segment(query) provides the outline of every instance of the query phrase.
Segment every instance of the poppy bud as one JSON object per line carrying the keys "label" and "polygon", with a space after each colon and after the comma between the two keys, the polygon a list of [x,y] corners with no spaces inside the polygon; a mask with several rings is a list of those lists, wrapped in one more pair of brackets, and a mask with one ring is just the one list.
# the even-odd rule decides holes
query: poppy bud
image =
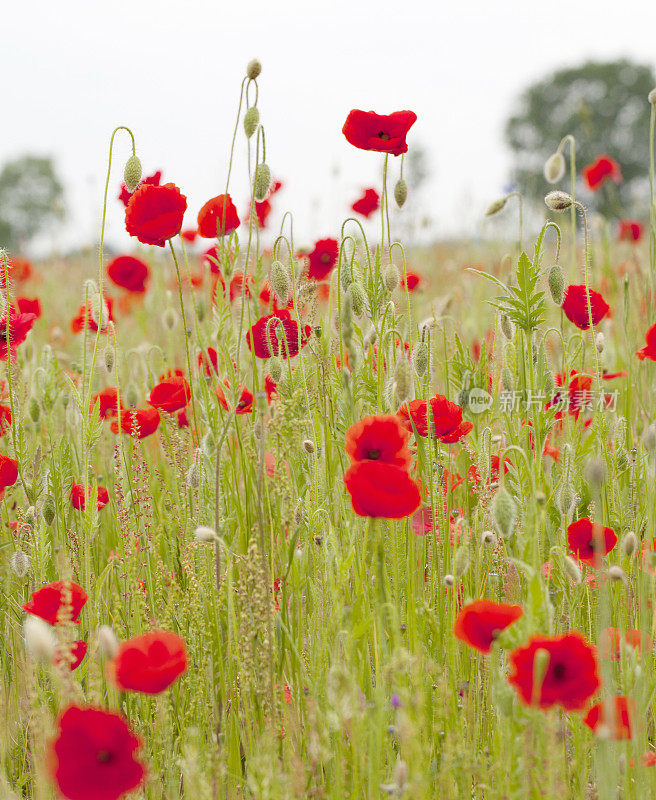
{"label": "poppy bud", "polygon": [[598,352],[602,353],[605,347],[605,338],[603,332],[599,331],[595,338],[595,346]]}
{"label": "poppy bud", "polygon": [[196,302],[196,310],[198,322],[202,323],[206,317],[207,308],[206,303],[203,297],[199,297]]}
{"label": "poppy bud", "polygon": [[56,510],[54,498],[50,495],[46,495],[43,502],[42,509],[42,514],[43,518],[48,526],[52,525],[54,521],[56,514]]}
{"label": "poppy bud", "polygon": [[124,168],[124,182],[127,189],[130,193],[134,192],[141,181],[142,173],[142,166],[140,160],[136,155],[132,155],[127,161]]}
{"label": "poppy bud", "polygon": [[572,205],[573,201],[572,197],[565,192],[556,190],[551,192],[546,195],[545,200],[546,205],[552,210],[557,211],[562,211],[567,209]]}
{"label": "poppy bud", "polygon": [[111,345],[107,345],[104,351],[104,360],[105,366],[107,373],[111,373],[113,371],[114,363],[114,350]]}
{"label": "poppy bud", "polygon": [[277,356],[273,356],[269,361],[268,367],[271,377],[275,383],[279,382],[282,375],[282,365],[280,360]]}
{"label": "poppy bud", "polygon": [[551,395],[555,387],[554,377],[551,371],[547,371],[544,376],[543,385],[543,389],[546,395]]}
{"label": "poppy bud", "polygon": [[206,543],[215,542],[218,538],[216,531],[209,527],[205,526],[198,526],[194,532],[194,536],[195,540],[201,543]]}
{"label": "poppy bud", "polygon": [[29,656],[37,662],[52,663],[54,657],[57,644],[57,640],[52,628],[49,624],[39,617],[31,614],[26,616],[23,625],[23,633],[26,649]]}
{"label": "poppy bud", "polygon": [[541,692],[541,688],[548,669],[550,658],[550,654],[545,648],[538,648],[535,652],[533,666],[533,694],[539,698]]}
{"label": "poppy bud", "polygon": [[390,263],[385,269],[383,275],[383,282],[387,290],[391,293],[399,286],[400,280],[400,276],[398,268],[394,263]]}
{"label": "poppy bud", "polygon": [[405,204],[407,197],[407,186],[406,181],[400,178],[396,183],[394,189],[394,196],[396,204],[400,208]]}
{"label": "poppy bud", "polygon": [[315,446],[313,442],[309,439],[305,439],[302,444],[303,448],[307,454],[312,455],[315,451]]}
{"label": "poppy bud", "polygon": [[429,355],[429,351],[427,343],[423,342],[419,342],[413,354],[413,363],[415,371],[419,378],[422,378],[426,373],[428,367]]}
{"label": "poppy bud", "polygon": [[507,201],[507,197],[503,197],[496,200],[491,203],[488,207],[485,213],[486,217],[494,215],[501,211],[505,206]]}
{"label": "poppy bud", "polygon": [[10,559],[10,567],[13,573],[19,578],[23,578],[28,572],[31,566],[31,562],[29,556],[21,550],[17,550],[12,555]]}
{"label": "poppy bud", "polygon": [[257,201],[262,201],[265,199],[271,183],[271,173],[270,169],[266,163],[261,163],[257,165],[254,178],[254,196]]}
{"label": "poppy bud", "polygon": [[483,545],[492,546],[496,545],[497,541],[497,538],[493,531],[487,530],[482,533],[481,538],[481,542]]}
{"label": "poppy bud", "polygon": [[399,405],[403,404],[411,395],[413,382],[410,364],[405,358],[402,358],[397,361],[394,376],[396,401]]}
{"label": "poppy bud", "polygon": [[37,423],[40,417],[40,406],[36,398],[33,394],[28,401],[28,413],[31,420],[35,423]]}
{"label": "poppy bud", "polygon": [[516,520],[516,509],[515,504],[508,492],[502,486],[496,493],[493,499],[491,509],[493,522],[498,533],[502,538],[507,538],[511,533]]}
{"label": "poppy bud", "polygon": [[367,333],[364,338],[363,343],[365,349],[375,344],[378,339],[378,335],[376,329],[372,327]]}
{"label": "poppy bud", "polygon": [[187,471],[186,476],[186,482],[189,488],[193,490],[198,488],[200,485],[200,465],[197,458],[195,458],[193,463]]}
{"label": "poppy bud", "polygon": [[163,317],[164,326],[171,332],[177,325],[178,319],[176,311],[170,306],[165,310]]}
{"label": "poppy bud", "polygon": [[514,392],[514,379],[511,370],[507,367],[503,367],[501,374],[502,386],[505,392],[510,393]]}
{"label": "poppy bud", "polygon": [[454,562],[454,575],[461,578],[466,572],[469,566],[470,562],[469,548],[465,544],[457,549]]}
{"label": "poppy bud", "polygon": [[278,299],[280,305],[284,306],[288,303],[291,287],[291,280],[289,272],[283,263],[277,260],[271,264],[270,273],[270,283],[272,288]]}
{"label": "poppy bud", "polygon": [[592,458],[587,464],[585,468],[585,476],[588,482],[595,488],[600,488],[606,480],[606,467],[604,461],[599,458]]}
{"label": "poppy bud", "polygon": [[556,183],[561,180],[561,179],[565,173],[566,167],[565,159],[561,152],[557,151],[548,158],[544,166],[544,176],[548,183]]}
{"label": "poppy bud", "polygon": [[254,80],[261,74],[262,68],[261,62],[257,59],[252,59],[248,64],[246,70],[247,77],[251,80]]}
{"label": "poppy bud", "polygon": [[546,497],[545,493],[540,491],[536,491],[534,495],[534,498],[536,502],[539,506],[543,506],[546,502]]}
{"label": "poppy bud", "polygon": [[455,579],[454,575],[450,574],[446,574],[443,579],[444,585],[448,588],[452,587],[455,583]]}
{"label": "poppy bud", "polygon": [[101,625],[96,632],[96,637],[100,651],[106,659],[113,659],[116,655],[119,648],[119,642],[112,628],[108,625]]}
{"label": "poppy bud", "polygon": [[563,560],[564,569],[571,581],[577,585],[581,583],[582,577],[581,571],[578,565],[571,556],[565,556]]}
{"label": "poppy bud", "polygon": [[607,575],[610,580],[619,582],[626,583],[626,575],[623,569],[617,565],[613,565],[608,568]]}
{"label": "poppy bud", "polygon": [[27,524],[34,528],[36,521],[36,510],[34,506],[30,505],[27,509],[25,515],[25,520]]}
{"label": "poppy bud", "polygon": [[502,332],[506,339],[512,340],[514,333],[514,327],[512,322],[506,314],[502,314],[500,322],[500,325]]}
{"label": "poppy bud", "polygon": [[551,267],[549,272],[548,281],[549,289],[553,300],[556,305],[561,307],[564,296],[564,278],[562,268],[556,264]]}
{"label": "poppy bud", "polygon": [[360,283],[354,280],[348,288],[348,293],[351,299],[351,305],[354,315],[358,317],[361,317],[365,311],[366,299],[364,291]]}
{"label": "poppy bud", "polygon": [[629,531],[622,539],[621,548],[624,555],[629,558],[631,557],[636,549],[638,541],[636,536],[633,531]]}
{"label": "poppy bud", "polygon": [[201,446],[204,453],[209,456],[213,455],[216,449],[216,443],[213,435],[211,431],[208,431],[204,436],[201,442]]}
{"label": "poppy bud", "polygon": [[294,517],[296,524],[300,525],[304,518],[304,511],[302,502],[299,498],[295,508]]}
{"label": "poppy bud", "polygon": [[243,125],[246,136],[249,138],[253,135],[259,123],[260,117],[259,110],[254,106],[246,111],[243,121]]}
{"label": "poppy bud", "polygon": [[562,515],[567,515],[575,502],[577,497],[574,487],[571,483],[563,483],[559,493],[557,502]]}
{"label": "poppy bud", "polygon": [[648,99],[649,103],[654,104],[656,105],[656,88],[655,88],[650,91],[648,95]]}
{"label": "poppy bud", "polygon": [[138,405],[139,397],[137,388],[134,382],[130,381],[127,386],[125,392],[125,397],[126,405],[131,408],[134,408]]}

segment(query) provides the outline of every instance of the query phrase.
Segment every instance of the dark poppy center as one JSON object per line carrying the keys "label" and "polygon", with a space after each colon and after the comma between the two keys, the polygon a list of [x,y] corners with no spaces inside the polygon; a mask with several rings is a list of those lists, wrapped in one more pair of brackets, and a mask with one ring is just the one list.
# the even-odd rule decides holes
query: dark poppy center
{"label": "dark poppy center", "polygon": [[330,255],[325,252],[320,255],[319,259],[322,263],[326,264],[330,262]]}
{"label": "dark poppy center", "polygon": [[383,131],[379,131],[377,135],[378,137],[384,141],[389,141],[391,137],[390,136],[389,134]]}
{"label": "dark poppy center", "polygon": [[588,544],[589,549],[593,552],[597,551],[596,550],[596,544],[594,540],[591,540]]}
{"label": "dark poppy center", "polygon": [[368,458],[371,460],[376,460],[379,458],[380,454],[380,450],[378,449],[370,449],[368,452]]}
{"label": "dark poppy center", "polygon": [[105,750],[100,750],[97,755],[97,761],[100,763],[109,763],[112,759],[112,755],[109,751]]}
{"label": "dark poppy center", "polygon": [[565,665],[561,663],[554,664],[553,673],[553,678],[560,681],[564,679],[566,675],[566,669]]}

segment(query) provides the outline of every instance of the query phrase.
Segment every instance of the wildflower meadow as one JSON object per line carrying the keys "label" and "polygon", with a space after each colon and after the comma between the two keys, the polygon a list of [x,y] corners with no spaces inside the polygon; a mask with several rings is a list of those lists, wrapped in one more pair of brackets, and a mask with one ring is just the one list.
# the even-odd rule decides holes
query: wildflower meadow
{"label": "wildflower meadow", "polygon": [[[555,141],[543,174],[551,189],[531,217],[520,189],[491,200],[486,217],[507,221],[510,236],[407,246],[399,238],[399,215],[412,191],[403,174],[417,116],[413,110],[350,110],[328,123],[343,131],[343,146],[376,163],[379,180],[345,201],[342,227],[298,242],[258,105],[261,64],[253,59],[235,93],[232,148],[223,159],[223,181],[200,208],[188,207],[184,175],[143,174],[138,136],[124,124],[109,132],[98,255],[27,259],[21,251],[0,253],[0,497],[0,797],[9,800],[119,800],[260,800],[372,798],[624,798],[656,798],[656,394],[656,208],[654,192],[656,89],[643,99],[652,123],[643,132],[651,158],[642,166],[647,198],[634,219],[615,200],[624,175],[611,143],[590,163],[578,163],[576,137]],[[105,252],[107,220],[121,220],[134,245],[124,253]],[[249,196],[235,196],[233,160],[236,151],[247,153]],[[606,194],[613,202],[593,216],[589,207]],[[279,230],[268,219],[272,208],[285,209]]]}

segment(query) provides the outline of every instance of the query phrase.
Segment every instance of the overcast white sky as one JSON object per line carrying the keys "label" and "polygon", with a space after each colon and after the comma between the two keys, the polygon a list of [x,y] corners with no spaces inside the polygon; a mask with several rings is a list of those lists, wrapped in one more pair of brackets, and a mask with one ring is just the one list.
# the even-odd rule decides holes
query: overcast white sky
{"label": "overcast white sky", "polygon": [[[23,153],[53,154],[66,187],[70,218],[58,237],[59,244],[97,239],[109,137],[116,124],[132,127],[146,175],[159,168],[188,195],[190,225],[203,201],[223,191],[240,81],[247,61],[256,55],[263,63],[259,105],[267,139],[267,162],[287,187],[276,199],[278,219],[287,208],[294,212],[298,239],[306,241],[333,233],[362,186],[378,182],[382,157],[350,147],[340,131],[349,109],[356,107],[386,113],[408,107],[419,115],[407,141],[427,147],[432,173],[423,210],[435,219],[436,234],[470,229],[507,181],[509,158],[503,143],[503,125],[517,95],[529,83],[554,68],[591,58],[606,59],[622,56],[656,64],[656,5],[642,0],[612,3],[612,17],[599,2],[505,0],[452,3],[441,0],[331,0],[319,6],[310,0],[235,0],[83,0],[3,2],[0,47],[3,69],[0,162]],[[118,144],[108,224],[109,241],[127,247],[121,204],[114,200],[129,146],[125,139]],[[246,202],[244,138],[240,130],[233,194],[241,213]],[[393,177],[401,160],[394,159]]]}

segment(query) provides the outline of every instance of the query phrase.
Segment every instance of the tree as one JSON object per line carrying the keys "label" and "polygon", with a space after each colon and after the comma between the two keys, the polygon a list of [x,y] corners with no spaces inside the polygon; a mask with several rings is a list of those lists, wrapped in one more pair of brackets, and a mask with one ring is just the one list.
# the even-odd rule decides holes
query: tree
{"label": "tree", "polygon": [[27,155],[6,163],[0,173],[0,246],[10,251],[16,251],[56,221],[61,220],[65,215],[63,203],[63,188],[56,175],[52,158],[36,157]]}
{"label": "tree", "polygon": [[[568,133],[576,139],[576,166],[579,176],[582,167],[594,161],[599,155],[607,153],[620,164],[623,180],[619,186],[606,187],[596,197],[599,210],[622,213],[620,204],[627,206],[646,190],[649,166],[649,146],[648,142],[650,109],[647,96],[656,83],[652,68],[623,59],[615,62],[588,62],[578,67],[559,70],[526,89],[519,98],[515,112],[507,122],[505,131],[506,141],[517,157],[512,179],[524,195],[540,201],[552,187],[543,176],[544,163]],[[569,179],[567,174],[560,183],[561,188],[569,188]]]}

